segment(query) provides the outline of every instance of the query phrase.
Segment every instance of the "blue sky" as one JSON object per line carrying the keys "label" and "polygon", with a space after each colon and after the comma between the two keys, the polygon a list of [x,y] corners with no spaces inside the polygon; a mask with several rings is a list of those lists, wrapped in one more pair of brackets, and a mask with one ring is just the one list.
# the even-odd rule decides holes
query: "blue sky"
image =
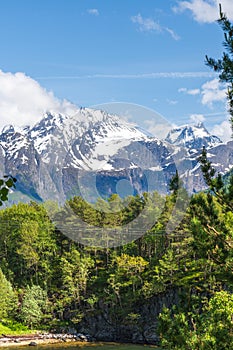
{"label": "blue sky", "polygon": [[[152,109],[164,116],[169,122],[178,125],[197,120],[204,120],[208,128],[224,138],[228,138],[230,134],[228,128],[224,87],[219,85],[216,77],[204,63],[205,54],[216,58],[221,57],[223,34],[216,22],[218,15],[218,0],[189,0],[185,1],[167,0],[45,0],[9,0],[0,2],[0,39],[1,45],[0,68],[0,109],[1,125],[14,121],[33,122],[35,116],[42,110],[55,104],[58,109],[60,104],[64,110],[69,104],[65,99],[80,106],[89,106],[112,102],[136,103]],[[222,0],[223,10],[233,19],[232,0]],[[145,124],[145,116],[136,121],[153,131],[153,122]]]}

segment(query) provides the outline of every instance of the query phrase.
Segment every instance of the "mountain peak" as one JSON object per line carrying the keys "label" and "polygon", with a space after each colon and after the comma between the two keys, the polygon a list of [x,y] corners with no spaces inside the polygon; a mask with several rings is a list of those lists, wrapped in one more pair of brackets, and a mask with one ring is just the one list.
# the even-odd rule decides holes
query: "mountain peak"
{"label": "mountain peak", "polygon": [[14,125],[10,124],[5,126],[4,126],[1,133],[3,134],[14,133],[15,132],[15,128]]}
{"label": "mountain peak", "polygon": [[174,145],[187,147],[187,148],[191,149],[195,149],[197,150],[202,148],[203,146],[210,147],[217,146],[215,145],[219,144],[223,142],[216,136],[210,134],[207,130],[202,122],[199,122],[195,125],[185,125],[177,127],[171,130],[168,134],[165,140],[170,143]]}
{"label": "mountain peak", "polygon": [[206,129],[203,123],[203,122],[200,121],[198,122],[195,124],[194,123],[194,127],[201,128],[202,128]]}
{"label": "mountain peak", "polygon": [[[230,153],[230,147],[221,143],[220,139],[215,136],[209,134],[202,123],[177,127],[170,131],[166,139],[167,142],[160,141],[138,126],[125,120],[114,114],[110,114],[105,111],[86,108],[79,108],[76,113],[69,115],[48,111],[41,120],[31,127],[19,128],[12,125],[6,126],[0,134],[0,156],[7,172],[19,179],[19,183],[24,192],[31,194],[32,189],[40,198],[49,199],[64,199],[79,193],[79,189],[88,187],[91,182],[90,193],[93,199],[97,192],[92,188],[97,184],[97,189],[104,197],[112,193],[116,193],[118,181],[127,179],[137,193],[142,193],[148,188],[166,193],[166,182],[161,174],[165,174],[165,178],[169,180],[176,170],[175,160],[180,159],[181,175],[190,174],[195,176],[195,184],[189,183],[189,175],[187,175],[186,183],[190,191],[198,189],[202,186],[199,179],[197,156],[204,145],[210,151],[213,163],[224,173],[232,164],[230,155],[224,158],[224,151]],[[192,172],[186,172],[187,164],[191,164]],[[186,147],[188,152],[184,152],[182,147]],[[147,180],[151,182],[147,186]]]}

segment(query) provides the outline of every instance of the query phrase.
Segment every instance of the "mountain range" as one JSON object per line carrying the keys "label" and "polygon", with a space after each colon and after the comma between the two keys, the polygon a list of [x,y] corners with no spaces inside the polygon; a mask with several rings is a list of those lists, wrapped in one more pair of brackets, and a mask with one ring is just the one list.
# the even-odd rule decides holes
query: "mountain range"
{"label": "mountain range", "polygon": [[[113,193],[117,193],[122,196],[156,190],[163,194],[168,192],[170,180],[177,170],[189,192],[196,192],[206,188],[202,175],[198,158],[204,145],[208,152],[208,156],[218,172],[227,173],[233,165],[233,141],[224,143],[217,137],[209,133],[202,123],[195,125],[188,125],[172,129],[164,140],[160,140],[146,133],[136,125],[128,122],[116,115],[110,114],[104,111],[85,108],[80,108],[75,115],[71,116],[57,113],[46,113],[41,120],[33,126],[21,128],[10,125],[3,128],[0,137],[0,173],[9,174],[17,178],[17,186],[15,194],[21,195],[38,200],[46,200],[51,199],[61,202],[75,195],[82,195],[87,201],[93,201],[99,197],[105,198]],[[12,197],[16,200],[16,196]]]}

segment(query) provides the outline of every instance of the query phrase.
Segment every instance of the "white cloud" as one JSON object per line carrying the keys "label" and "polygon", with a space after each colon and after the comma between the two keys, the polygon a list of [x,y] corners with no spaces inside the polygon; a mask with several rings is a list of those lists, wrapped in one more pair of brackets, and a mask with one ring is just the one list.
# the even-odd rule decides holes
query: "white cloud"
{"label": "white cloud", "polygon": [[232,131],[230,123],[227,119],[220,124],[215,124],[211,131],[211,134],[218,136],[223,142],[226,142],[230,140],[231,139]]}
{"label": "white cloud", "polygon": [[232,0],[191,0],[187,1],[178,1],[178,6],[177,6],[172,9],[176,12],[182,12],[186,10],[192,11],[191,12],[195,20],[199,22],[210,23],[216,21],[219,17],[219,3],[221,3],[223,12],[226,13],[229,19],[233,19],[233,11]]}
{"label": "white cloud", "polygon": [[191,89],[186,92],[190,95],[196,95],[200,94],[200,89]]}
{"label": "white cloud", "polygon": [[131,21],[134,23],[138,25],[140,31],[143,32],[150,32],[155,31],[153,32],[161,33],[165,31],[169,33],[174,40],[179,40],[180,38],[173,30],[167,27],[163,27],[153,19],[151,18],[143,18],[140,13],[138,15],[134,16],[131,17]]}
{"label": "white cloud", "polygon": [[185,92],[183,93],[187,92],[187,88],[180,88],[179,87],[178,92]]}
{"label": "white cloud", "polygon": [[6,73],[0,70],[0,128],[7,124],[11,124],[24,125],[28,124],[30,125],[36,122],[47,111],[57,112],[70,114],[75,112],[77,108],[69,102],[65,100],[60,100],[55,97],[52,92],[49,92],[41,86],[38,82],[31,78],[20,72],[14,74],[12,73]]}
{"label": "white cloud", "polygon": [[161,26],[156,22],[153,19],[149,18],[143,18],[140,13],[138,15],[134,16],[131,17],[131,21],[139,25],[139,30],[142,31],[152,31],[161,32],[162,30]]}
{"label": "white cloud", "polygon": [[201,86],[201,89],[197,88],[192,89],[188,89],[183,87],[178,89],[178,92],[194,96],[199,95],[201,95],[201,102],[203,105],[207,105],[212,108],[214,102],[226,102],[226,88],[224,84],[220,83],[218,78],[215,78],[209,81],[208,81]]}
{"label": "white cloud", "polygon": [[164,120],[160,118],[156,119],[156,118],[154,119],[149,119],[144,121],[144,125],[146,130],[148,131],[153,135],[160,140],[165,138],[172,127],[170,123],[164,119]]}
{"label": "white cloud", "polygon": [[205,118],[203,114],[194,114],[190,115],[190,121],[193,122],[197,123],[200,122],[204,122],[205,120]]}
{"label": "white cloud", "polygon": [[181,38],[177,35],[179,34],[177,34],[171,29],[167,27],[163,28],[169,33],[174,40],[178,40]]}
{"label": "white cloud", "polygon": [[175,105],[179,102],[177,100],[173,100],[167,99],[168,104],[171,105]]}
{"label": "white cloud", "polygon": [[226,100],[226,91],[225,87],[221,84],[217,78],[214,79],[203,84],[202,87],[201,93],[202,95],[202,104],[205,105],[212,107],[214,101],[215,102],[225,102]]}
{"label": "white cloud", "polygon": [[94,8],[90,9],[88,9],[87,12],[92,15],[97,16],[99,16],[99,12],[98,9]]}
{"label": "white cloud", "polygon": [[179,91],[177,92],[187,93],[185,94],[194,95],[192,96],[200,94],[200,89],[193,89],[181,88],[177,90]]}

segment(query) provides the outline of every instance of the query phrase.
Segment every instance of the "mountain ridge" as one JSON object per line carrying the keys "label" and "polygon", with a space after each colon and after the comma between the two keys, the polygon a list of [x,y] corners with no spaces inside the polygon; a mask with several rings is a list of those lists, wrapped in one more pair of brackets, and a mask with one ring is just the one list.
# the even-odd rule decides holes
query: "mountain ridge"
{"label": "mountain ridge", "polygon": [[[70,116],[57,113],[46,113],[43,118],[31,127],[20,128],[12,126],[4,127],[0,136],[0,158],[2,162],[2,173],[10,173],[18,179],[18,187],[26,193],[31,193],[38,198],[47,199],[65,199],[70,196],[80,194],[80,186],[88,177],[98,185],[101,196],[108,196],[116,192],[117,183],[122,180],[129,181],[132,187],[132,194],[139,193],[149,190],[157,190],[164,193],[168,192],[168,184],[177,169],[190,193],[202,189],[204,185],[197,159],[203,146],[207,147],[214,163],[224,174],[232,165],[232,143],[225,144],[218,138],[210,134],[201,123],[195,126],[181,126],[170,131],[165,140],[160,140],[149,135],[136,125],[128,122],[114,114],[110,114],[104,111],[80,108],[75,115]],[[223,165],[217,156],[228,151],[229,163],[226,158]],[[94,182],[90,188],[94,189]]]}

